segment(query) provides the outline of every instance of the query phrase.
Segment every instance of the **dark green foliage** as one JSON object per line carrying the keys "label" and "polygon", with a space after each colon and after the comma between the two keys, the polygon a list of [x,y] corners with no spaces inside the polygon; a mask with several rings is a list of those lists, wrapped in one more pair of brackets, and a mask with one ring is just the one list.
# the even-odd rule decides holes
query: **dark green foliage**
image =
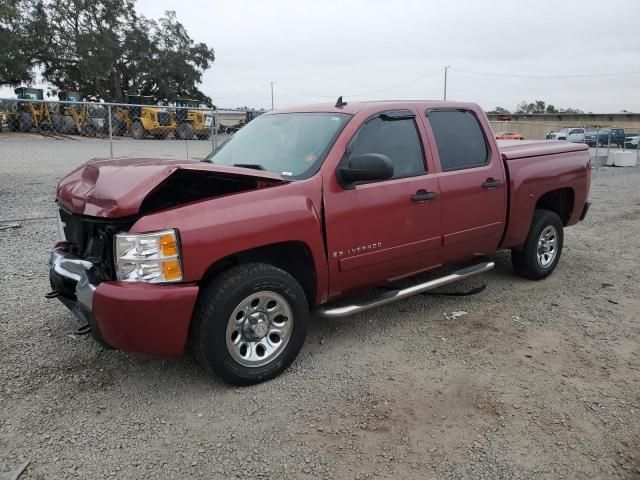
{"label": "dark green foliage", "polygon": [[522,101],[517,105],[515,113],[536,114],[544,114],[542,113],[551,114],[561,113],[570,114],[579,114],[584,112],[578,109],[572,108],[557,108],[551,104],[547,105],[543,100],[537,100],[529,104],[527,101]]}
{"label": "dark green foliage", "polygon": [[[13,32],[8,50],[0,53],[0,84],[14,84],[31,80],[34,66],[40,67],[44,79],[60,90],[78,91],[88,100],[123,101],[128,93],[156,96],[160,101],[168,101],[180,97],[190,97],[209,105],[211,100],[198,89],[203,73],[214,62],[214,51],[203,43],[195,43],[189,36],[183,25],[178,22],[174,12],[167,12],[158,22],[136,15],[134,0],[14,0],[0,6],[0,28]],[[3,55],[15,60],[6,63]]]}
{"label": "dark green foliage", "polygon": [[498,106],[492,110],[486,113],[492,114],[496,114],[503,115],[510,114],[510,111],[502,107]]}

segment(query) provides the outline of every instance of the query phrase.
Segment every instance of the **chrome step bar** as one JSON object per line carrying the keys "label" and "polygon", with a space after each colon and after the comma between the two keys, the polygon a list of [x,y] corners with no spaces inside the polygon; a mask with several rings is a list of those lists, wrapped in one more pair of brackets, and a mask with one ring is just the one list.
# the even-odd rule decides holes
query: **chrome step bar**
{"label": "chrome step bar", "polygon": [[390,303],[452,283],[486,272],[494,268],[494,262],[486,261],[456,271],[443,277],[435,279],[403,289],[389,291],[367,303],[330,308],[325,306],[315,310],[319,315],[326,318],[339,318],[348,316]]}

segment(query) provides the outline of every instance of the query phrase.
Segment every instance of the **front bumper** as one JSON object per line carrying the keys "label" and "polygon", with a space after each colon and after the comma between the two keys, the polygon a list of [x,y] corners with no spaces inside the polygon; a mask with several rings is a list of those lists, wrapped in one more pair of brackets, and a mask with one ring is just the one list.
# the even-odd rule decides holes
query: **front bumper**
{"label": "front bumper", "polygon": [[92,263],[76,257],[69,252],[66,243],[60,243],[53,249],[50,262],[50,275],[51,285],[59,300],[74,313],[81,323],[90,325],[92,334],[97,341],[105,346],[131,352],[163,356],[177,357],[181,355],[187,340],[188,331],[199,288],[195,285],[163,285],[138,282],[121,282],[115,281],[99,282],[95,277]]}

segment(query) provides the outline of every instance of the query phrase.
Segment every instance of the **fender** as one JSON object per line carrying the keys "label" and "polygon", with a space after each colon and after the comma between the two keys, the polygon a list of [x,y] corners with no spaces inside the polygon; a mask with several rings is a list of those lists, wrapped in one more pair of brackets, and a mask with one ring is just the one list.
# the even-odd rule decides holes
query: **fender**
{"label": "fender", "polygon": [[292,182],[275,187],[246,192],[241,194],[215,198],[186,205],[144,216],[133,225],[130,232],[147,232],[170,228],[178,228],[183,254],[183,277],[185,282],[200,282],[209,266],[221,259],[240,252],[272,244],[295,241],[303,242],[312,253],[317,279],[315,303],[323,303],[327,299],[328,281],[328,270],[324,247],[321,217],[321,193],[322,175],[318,174],[308,180]]}

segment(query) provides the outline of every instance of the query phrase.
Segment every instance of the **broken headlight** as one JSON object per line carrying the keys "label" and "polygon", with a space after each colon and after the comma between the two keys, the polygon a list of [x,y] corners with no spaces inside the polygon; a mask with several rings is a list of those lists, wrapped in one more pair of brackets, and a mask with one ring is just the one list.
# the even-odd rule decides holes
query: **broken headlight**
{"label": "broken headlight", "polygon": [[171,229],[157,232],[140,234],[122,233],[115,235],[115,260],[118,281],[134,281],[154,283],[177,282],[182,281],[182,268],[179,242],[176,230]]}

